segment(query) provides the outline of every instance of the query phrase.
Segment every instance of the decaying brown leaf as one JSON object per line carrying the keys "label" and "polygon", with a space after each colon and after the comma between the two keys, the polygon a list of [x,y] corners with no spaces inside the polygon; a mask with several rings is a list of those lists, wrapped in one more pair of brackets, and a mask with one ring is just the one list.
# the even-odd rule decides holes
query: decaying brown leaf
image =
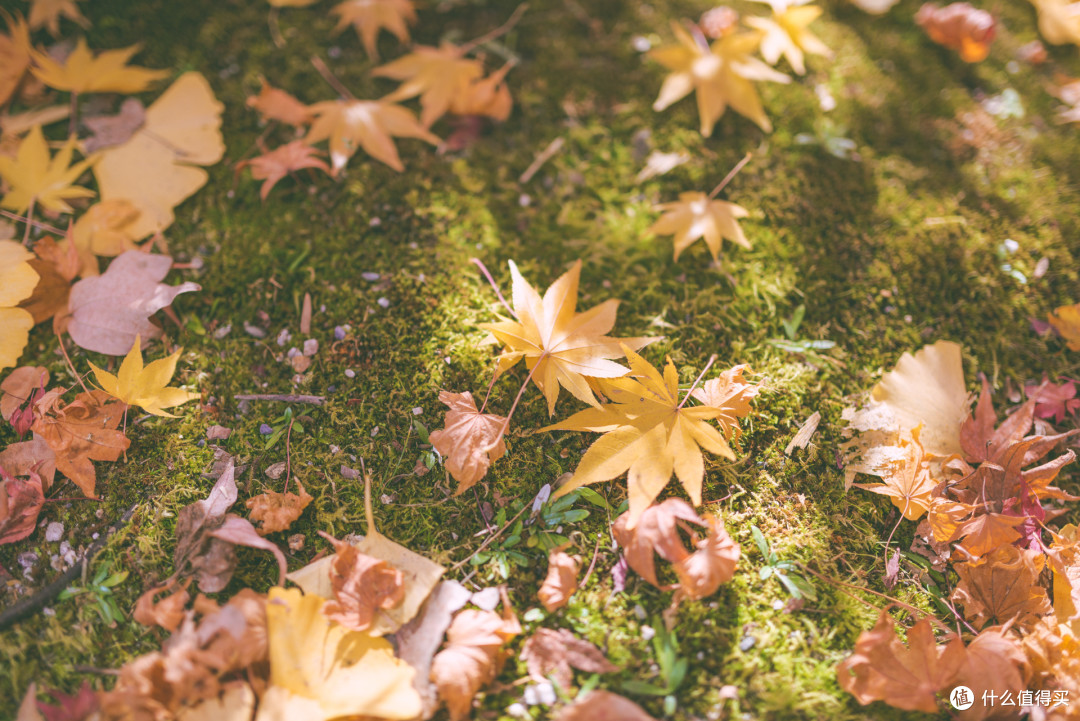
{"label": "decaying brown leaf", "polygon": [[257,110],[265,120],[274,120],[298,127],[307,124],[311,119],[313,114],[311,109],[288,92],[270,85],[265,78],[261,78],[262,85],[259,94],[255,96],[249,96],[246,101],[247,106]]}
{"label": "decaying brown leaf", "polygon": [[28,478],[15,478],[0,465],[0,545],[17,541],[29,536],[36,527],[37,519],[44,501],[41,477],[32,470],[28,472]]}
{"label": "decaying brown leaf", "polygon": [[301,483],[298,480],[299,494],[291,492],[281,493],[269,491],[246,500],[245,505],[250,510],[249,518],[259,524],[255,527],[260,535],[266,535],[286,530],[298,519],[304,510],[312,502],[313,497],[308,494]]}
{"label": "decaying brown leaf", "polygon": [[560,549],[553,549],[549,554],[547,575],[537,595],[545,609],[550,612],[567,605],[570,597],[577,589],[577,576],[579,572],[581,560],[579,557],[571,556]]}
{"label": "decaying brown leaf", "polygon": [[355,546],[335,539],[327,534],[320,532],[333,546],[335,551],[330,568],[330,579],[334,597],[323,605],[323,613],[346,628],[355,631],[367,631],[373,625],[378,611],[385,611],[399,606],[406,597],[402,573],[383,560],[371,557],[358,551]]}
{"label": "decaying brown leaf", "polygon": [[1037,583],[1044,564],[1044,557],[1036,551],[1022,550],[1012,545],[1003,545],[976,561],[958,563],[954,567],[960,578],[951,600],[963,606],[965,617],[978,629],[992,622],[999,625],[1011,622],[1019,626],[1027,626],[1052,610],[1046,591]]}
{"label": "decaying brown leaf", "polygon": [[996,29],[995,19],[989,12],[977,8],[966,2],[955,2],[943,7],[939,7],[931,3],[925,3],[919,10],[915,17],[916,23],[920,25],[934,42],[959,52],[961,58],[968,63],[980,62],[988,56],[991,43],[994,38]]}
{"label": "decaying brown leaf", "polygon": [[657,721],[635,703],[624,697],[617,694],[602,690],[594,690],[572,704],[563,708],[554,721]]}
{"label": "decaying brown leaf", "polygon": [[54,453],[56,468],[75,483],[87,497],[95,497],[96,474],[92,461],[115,462],[131,443],[123,432],[117,429],[128,406],[116,401],[103,391],[98,390],[78,394],[70,404],[61,405],[60,392],[54,390],[46,394],[37,404],[33,431],[45,441]]}
{"label": "decaying brown leaf", "polygon": [[555,630],[542,628],[536,631],[525,643],[520,657],[526,662],[530,676],[536,681],[545,681],[549,678],[563,689],[568,689],[573,681],[573,668],[589,673],[606,673],[618,670],[595,645],[577,637],[570,630],[562,629]]}
{"label": "decaying brown leaf", "polygon": [[[146,626],[158,626],[172,632],[178,628],[186,616],[186,607],[191,598],[186,589],[190,582],[190,578],[179,587],[175,587],[171,584],[153,587],[142,594],[137,601],[133,613],[133,620]],[[164,592],[168,594],[155,602],[156,596]]]}
{"label": "decaying brown leaf", "polygon": [[474,485],[485,476],[490,465],[505,454],[506,448],[503,437],[507,427],[507,419],[502,416],[480,413],[470,392],[458,393],[440,391],[439,400],[449,407],[443,428],[432,432],[429,437],[434,448],[445,457],[446,468],[458,483],[456,496]]}
{"label": "decaying brown leaf", "polygon": [[13,369],[0,384],[0,418],[10,422],[19,409],[28,405],[35,390],[44,391],[44,387],[49,381],[50,375],[47,369],[41,366],[24,366]]}

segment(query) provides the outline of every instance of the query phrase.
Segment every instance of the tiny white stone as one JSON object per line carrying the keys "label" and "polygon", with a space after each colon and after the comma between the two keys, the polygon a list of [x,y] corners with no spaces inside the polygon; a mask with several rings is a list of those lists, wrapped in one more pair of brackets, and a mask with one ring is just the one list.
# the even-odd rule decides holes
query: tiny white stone
{"label": "tiny white stone", "polygon": [[303,349],[303,355],[310,357],[318,353],[319,347],[319,342],[315,339],[309,339],[304,342]]}
{"label": "tiny white stone", "polygon": [[638,620],[644,620],[647,616],[645,609],[639,604],[634,607],[633,611]]}
{"label": "tiny white stone", "polygon": [[506,711],[508,715],[520,718],[528,718],[529,715],[526,706],[519,702],[516,702],[507,707]]}
{"label": "tiny white stone", "polygon": [[416,407],[412,408],[412,413],[417,416],[422,414],[423,412],[423,408],[419,407]]}
{"label": "tiny white stone", "polygon": [[384,297],[379,297],[376,302],[379,306],[385,309],[390,306],[390,301]]}
{"label": "tiny white stone", "polygon": [[655,635],[655,631],[652,627],[644,624],[641,628],[641,635],[644,641],[648,641],[652,639]]}
{"label": "tiny white stone", "polygon": [[374,437],[380,432],[378,431],[380,430],[378,426],[375,427],[374,427],[370,433],[370,437]]}
{"label": "tiny white stone", "polygon": [[45,537],[46,542],[55,542],[60,541],[64,533],[64,525],[60,522],[50,522],[46,530]]}
{"label": "tiny white stone", "polygon": [[354,378],[356,374],[354,370],[350,369],[345,369],[344,373],[347,378]]}

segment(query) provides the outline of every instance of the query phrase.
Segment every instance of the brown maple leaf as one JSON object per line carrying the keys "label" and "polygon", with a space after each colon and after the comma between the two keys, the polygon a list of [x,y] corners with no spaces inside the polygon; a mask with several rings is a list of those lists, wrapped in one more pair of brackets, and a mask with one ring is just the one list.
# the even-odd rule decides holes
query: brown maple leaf
{"label": "brown maple leaf", "polygon": [[525,661],[530,675],[534,680],[544,682],[549,678],[563,689],[568,689],[573,681],[573,668],[589,673],[608,673],[618,670],[595,645],[577,637],[567,629],[556,630],[540,628],[526,641],[520,657]]}
{"label": "brown maple leaf", "polygon": [[323,613],[330,619],[353,631],[366,631],[372,626],[379,611],[391,609],[400,605],[406,596],[402,572],[383,560],[366,555],[349,543],[339,541],[323,532],[319,533],[334,546],[335,552],[330,569],[330,576],[334,597],[323,606]]}
{"label": "brown maple leaf", "polygon": [[1012,545],[1003,545],[976,561],[957,563],[954,567],[961,578],[950,599],[963,606],[965,617],[978,629],[990,622],[1002,624],[1012,621],[1019,626],[1027,626],[1052,610],[1046,590],[1037,583],[1044,564],[1043,555],[1036,551],[1019,549]]}
{"label": "brown maple leaf", "polygon": [[416,46],[413,52],[373,70],[372,75],[401,81],[401,86],[385,98],[394,102],[420,96],[421,111],[420,120],[425,128],[430,128],[433,123],[449,111],[454,99],[468,95],[471,85],[480,79],[484,73],[483,65],[477,60],[465,57],[461,47],[445,42],[437,48],[428,46]]}
{"label": "brown maple leaf", "polygon": [[878,470],[883,482],[879,484],[853,484],[858,488],[889,496],[895,506],[900,509],[904,517],[910,520],[918,520],[930,507],[932,495],[939,482],[932,477],[930,463],[919,440],[919,429],[915,428],[907,435],[902,436],[895,447],[901,455],[886,463]]}
{"label": "brown maple leaf", "polygon": [[440,391],[439,400],[449,407],[443,428],[430,433],[429,439],[436,450],[446,458],[446,468],[458,483],[455,495],[459,495],[474,485],[485,476],[491,464],[507,453],[503,437],[507,427],[507,418],[497,415],[480,413],[470,392],[458,393]]}
{"label": "brown maple leaf", "polygon": [[710,596],[724,583],[728,582],[733,578],[740,555],[740,547],[730,536],[719,519],[714,516],[705,516],[703,520],[707,528],[707,534],[699,540],[692,531],[691,535],[696,550],[681,560],[674,563],[673,568],[680,581],[680,588],[675,598],[675,602],[684,597],[695,600]]}
{"label": "brown maple leaf", "polygon": [[957,51],[965,62],[973,63],[983,61],[988,55],[991,43],[995,35],[996,25],[994,17],[988,12],[977,8],[966,2],[955,2],[943,8],[926,2],[919,10],[915,17],[916,23],[921,26],[935,43]]}
{"label": "brown maple leaf", "polygon": [[[186,616],[186,607],[191,598],[186,589],[191,579],[187,579],[179,588],[170,583],[160,586],[156,586],[146,591],[138,598],[133,613],[133,617],[135,621],[146,626],[158,626],[172,632],[177,629]],[[155,601],[156,596],[164,592],[168,593],[159,600]]]}
{"label": "brown maple leaf", "polygon": [[624,697],[617,694],[602,690],[594,690],[561,710],[554,721],[657,721],[635,703]]}
{"label": "brown maple leaf", "polygon": [[32,470],[28,472],[28,478],[17,478],[9,474],[4,468],[0,466],[0,545],[17,541],[29,536],[35,528],[39,514],[44,501],[41,477]]}
{"label": "brown maple leaf", "polygon": [[969,687],[977,704],[957,716],[964,721],[981,721],[989,718],[1004,719],[1017,717],[1010,708],[979,702],[986,692],[999,692],[1003,689],[1030,689],[1028,660],[1014,632],[1007,625],[983,629],[966,647],[965,661],[953,683]]}
{"label": "brown maple leaf", "polygon": [[328,139],[333,176],[338,175],[359,147],[373,158],[400,172],[404,169],[393,138],[416,138],[437,146],[440,140],[417,121],[412,112],[384,98],[376,101],[342,100],[320,102],[310,106],[315,118],[305,140],[312,144]]}
{"label": "brown maple leaf", "polygon": [[549,554],[549,563],[547,575],[538,592],[538,596],[545,609],[550,612],[567,605],[571,596],[577,589],[577,578],[580,568],[581,558],[572,556],[557,548],[552,550]]}
{"label": "brown maple leaf", "polygon": [[751,403],[760,393],[759,384],[746,381],[745,375],[754,373],[749,365],[741,364],[721,372],[718,377],[703,382],[700,388],[693,389],[691,395],[705,405],[723,411],[714,418],[728,438],[739,438],[741,431],[737,420],[747,417],[751,410]]}
{"label": "brown maple leaf", "polygon": [[60,391],[49,391],[38,403],[36,410],[37,416],[31,429],[49,445],[55,455],[56,468],[75,483],[87,497],[95,498],[96,473],[92,461],[115,462],[131,443],[123,432],[117,429],[128,406],[117,401],[103,391],[97,390],[78,394],[71,403],[61,406]]}
{"label": "brown maple leaf", "polygon": [[263,536],[288,529],[300,516],[305,508],[312,502],[313,497],[308,494],[301,483],[297,481],[300,490],[299,494],[291,492],[280,493],[271,491],[245,500],[245,505],[250,511],[250,519],[258,523],[257,530],[259,534]]}
{"label": "brown maple leaf", "polygon": [[307,124],[313,118],[313,112],[310,107],[306,105],[284,90],[271,86],[265,78],[261,78],[261,88],[259,94],[255,96],[249,96],[246,101],[247,106],[258,111],[264,120],[274,120],[298,127]]}
{"label": "brown maple leaf", "polygon": [[237,170],[250,166],[252,178],[265,181],[260,190],[260,197],[264,202],[274,186],[287,175],[303,169],[315,169],[331,175],[330,167],[319,157],[320,151],[310,145],[304,140],[295,140],[266,153],[237,164]]}

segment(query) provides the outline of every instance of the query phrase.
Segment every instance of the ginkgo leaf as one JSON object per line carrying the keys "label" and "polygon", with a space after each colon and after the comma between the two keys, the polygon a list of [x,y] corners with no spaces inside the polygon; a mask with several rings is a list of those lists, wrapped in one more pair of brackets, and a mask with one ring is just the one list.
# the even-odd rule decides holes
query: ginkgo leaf
{"label": "ginkgo leaf", "polygon": [[434,448],[445,457],[446,468],[458,483],[455,495],[459,495],[474,485],[485,476],[490,465],[503,456],[507,450],[502,437],[507,427],[507,418],[497,415],[480,413],[470,392],[457,394],[440,390],[439,400],[448,406],[444,427],[431,433],[429,439]]}
{"label": "ginkgo leaf", "polygon": [[1038,26],[1041,34],[1047,42],[1057,45],[1071,43],[1080,46],[1080,3],[1075,0],[1031,0],[1038,13]]}
{"label": "ginkgo leaf", "polygon": [[97,202],[80,215],[71,228],[66,239],[60,242],[61,251],[66,252],[67,243],[73,244],[79,261],[79,275],[86,277],[100,275],[97,257],[114,257],[137,248],[134,226],[141,212],[126,198]]}
{"label": "ginkgo leaf", "polygon": [[646,231],[654,235],[674,235],[674,258],[677,262],[681,253],[698,239],[703,237],[715,263],[719,260],[722,241],[726,239],[750,249],[750,245],[736,219],[748,217],[748,211],[741,206],[726,201],[710,199],[704,192],[685,192],[680,194],[678,201],[660,204],[653,208],[664,214]]}
{"label": "ginkgo leaf", "polygon": [[95,155],[71,165],[76,143],[74,136],[68,139],[55,156],[51,157],[40,126],[35,126],[21,142],[17,155],[13,158],[0,156],[0,176],[12,187],[0,202],[0,206],[21,213],[27,211],[31,204],[55,212],[72,213],[73,209],[66,201],[73,198],[93,197],[93,191],[72,184],[97,160]]}
{"label": "ginkgo leaf", "polygon": [[299,127],[308,123],[312,116],[311,109],[292,95],[281,89],[273,87],[263,77],[261,89],[258,95],[248,97],[246,101],[247,106],[256,109],[265,120],[275,120]]}
{"label": "ginkgo leaf", "polygon": [[222,157],[225,149],[220,128],[223,105],[217,100],[204,76],[196,72],[188,72],[181,76],[147,109],[143,126],[126,143],[103,150],[94,169],[102,200],[125,199],[134,205],[141,215],[125,230],[139,240],[167,227],[174,221],[173,208],[202,187],[208,180],[208,172],[196,166],[216,164]]}
{"label": "ginkgo leaf", "polygon": [[39,279],[37,272],[33,270],[29,262],[35,256],[17,242],[6,240],[0,240],[0,370],[16,365],[29,339],[29,333],[34,324],[32,315],[26,310],[15,306],[32,295]]}
{"label": "ginkgo leaf", "polygon": [[394,656],[393,647],[389,642],[360,632],[350,631],[327,618],[323,613],[324,599],[304,594],[300,590],[275,587],[270,590],[266,607],[270,662],[270,686],[262,696],[256,721],[319,721],[358,716],[386,719],[412,719],[422,711],[421,701],[412,684],[415,670]]}
{"label": "ginkgo leaf", "polygon": [[152,415],[167,417],[176,417],[163,409],[181,405],[198,397],[195,393],[167,386],[174,374],[182,349],[178,349],[168,357],[154,361],[144,367],[141,350],[141,339],[137,334],[132,349],[123,360],[116,376],[90,363],[98,383],[105,392],[130,406],[139,406]]}
{"label": "ginkgo leaf", "polygon": [[60,37],[59,25],[61,17],[65,17],[85,28],[89,27],[90,23],[82,14],[76,4],[79,0],[32,0],[28,18],[29,29],[34,30],[45,27],[53,37]]}
{"label": "ginkgo leaf", "polygon": [[1080,303],[1057,307],[1052,313],[1048,314],[1048,320],[1052,327],[1065,339],[1070,350],[1080,351]]}
{"label": "ginkgo leaf", "polygon": [[7,23],[9,34],[0,33],[0,108],[9,101],[20,84],[31,64],[31,45],[28,26],[25,20],[20,16],[13,18],[5,13],[0,13]]}
{"label": "ginkgo leaf", "polygon": [[792,2],[788,0],[757,0],[766,3],[772,7],[773,13],[769,18],[753,16],[747,18],[747,24],[763,33],[761,40],[761,53],[766,62],[774,66],[781,56],[785,57],[797,75],[805,75],[804,53],[816,54],[828,58],[832,57],[832,51],[806,27],[823,13],[820,7],[807,5],[808,0]]}
{"label": "ginkgo leaf", "polygon": [[77,94],[110,92],[132,94],[145,90],[151,83],[169,75],[167,70],[154,70],[126,65],[141,47],[136,45],[116,50],[104,51],[95,57],[84,39],[80,38],[75,48],[62,65],[45,53],[35,50],[31,51],[35,66],[30,69],[38,79],[52,88]]}
{"label": "ginkgo leaf", "polygon": [[772,126],[765,113],[753,82],[766,80],[785,83],[790,82],[790,77],[776,71],[751,55],[757,48],[761,38],[758,33],[735,33],[722,37],[709,46],[703,37],[696,38],[678,24],[672,24],[677,43],[651,50],[648,55],[670,71],[653,106],[655,111],[661,111],[690,94],[696,92],[702,136],[710,136],[716,121],[722,116],[728,106],[754,122],[766,132],[771,132]]}
{"label": "ginkgo leaf", "polygon": [[552,497],[560,497],[582,486],[613,479],[628,472],[629,509],[626,527],[633,528],[641,515],[658,496],[675,474],[695,505],[700,505],[704,470],[703,449],[732,461],[735,456],[722,433],[707,422],[722,416],[723,409],[707,406],[689,406],[680,394],[677,370],[669,359],[663,374],[628,347],[623,346],[632,371],[627,377],[600,380],[600,388],[613,402],[597,408],[587,409],[542,430],[576,430],[605,433],[586,452],[573,475]]}
{"label": "ginkgo leaf", "polygon": [[264,202],[277,182],[293,172],[304,169],[313,169],[320,170],[329,175],[332,169],[318,156],[320,151],[314,148],[304,140],[294,140],[287,144],[238,164],[237,169],[250,165],[252,178],[265,181],[260,190],[260,197]]}
{"label": "ginkgo leaf", "polygon": [[627,369],[611,359],[624,357],[624,348],[638,350],[657,338],[614,338],[606,335],[614,328],[619,300],[609,300],[583,313],[576,313],[578,287],[582,264],[579,260],[550,286],[542,298],[521,275],[513,261],[509,263],[513,280],[513,302],[516,319],[478,325],[492,334],[487,342],[500,342],[506,347],[497,360],[496,378],[523,358],[535,384],[546,397],[549,413],[553,413],[562,387],[579,399],[591,405],[597,404],[587,378],[615,378],[626,374]]}
{"label": "ginkgo leaf", "polygon": [[468,93],[470,85],[481,78],[484,73],[483,65],[477,60],[464,57],[461,48],[450,43],[444,43],[439,47],[417,46],[412,53],[373,70],[372,75],[401,81],[399,88],[387,96],[387,100],[397,101],[419,96],[422,110],[420,120],[424,127],[429,127],[449,110],[454,99]]}
{"label": "ginkgo leaf", "polygon": [[367,154],[400,172],[405,170],[394,143],[394,137],[417,138],[434,145],[440,144],[439,138],[426,130],[409,110],[387,101],[336,100],[317,103],[310,107],[317,116],[304,140],[313,144],[328,138],[333,175],[339,174],[358,147],[363,149]]}
{"label": "ginkgo leaf", "polygon": [[333,32],[339,32],[349,25],[353,25],[370,57],[378,58],[376,38],[380,29],[389,30],[402,43],[407,43],[409,39],[408,25],[416,23],[417,17],[413,3],[409,0],[345,0],[332,8],[331,13],[338,16],[338,23]]}

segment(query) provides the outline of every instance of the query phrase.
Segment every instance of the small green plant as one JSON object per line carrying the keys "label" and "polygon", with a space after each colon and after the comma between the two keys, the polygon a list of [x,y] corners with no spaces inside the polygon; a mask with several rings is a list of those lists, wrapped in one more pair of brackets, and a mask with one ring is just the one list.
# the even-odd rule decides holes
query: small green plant
{"label": "small green plant", "polygon": [[111,562],[106,562],[101,565],[88,585],[84,587],[72,586],[61,592],[58,596],[59,601],[86,594],[92,600],[93,606],[106,624],[111,625],[124,619],[113,597],[113,589],[124,581],[129,575],[129,571],[121,571],[111,574]]}
{"label": "small green plant", "polygon": [[812,601],[817,599],[816,590],[810,582],[797,571],[798,567],[797,562],[780,560],[772,550],[763,533],[753,524],[751,530],[753,537],[766,565],[759,571],[759,575],[762,580],[766,580],[771,577],[777,578],[793,598],[798,599],[806,598]]}
{"label": "small green plant", "polygon": [[798,332],[805,315],[805,305],[801,304],[795,310],[790,319],[780,320],[787,338],[781,339],[770,339],[766,342],[786,352],[799,353],[822,360],[826,360],[816,352],[830,349],[835,346],[835,342],[830,340],[798,340]]}
{"label": "small green plant", "polygon": [[655,629],[652,644],[658,669],[658,674],[661,684],[657,684],[635,680],[623,682],[622,687],[625,691],[637,694],[663,697],[663,708],[666,715],[672,715],[677,707],[676,692],[685,679],[690,660],[679,655],[679,643],[676,631],[668,631],[662,620],[654,616],[651,627]]}
{"label": "small green plant", "polygon": [[269,450],[276,446],[286,434],[303,434],[306,432],[304,426],[295,418],[291,407],[287,407],[283,414],[269,424],[271,431],[268,435],[265,442],[264,450]]}

